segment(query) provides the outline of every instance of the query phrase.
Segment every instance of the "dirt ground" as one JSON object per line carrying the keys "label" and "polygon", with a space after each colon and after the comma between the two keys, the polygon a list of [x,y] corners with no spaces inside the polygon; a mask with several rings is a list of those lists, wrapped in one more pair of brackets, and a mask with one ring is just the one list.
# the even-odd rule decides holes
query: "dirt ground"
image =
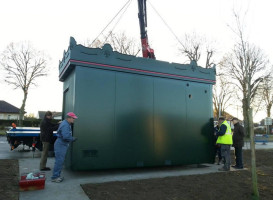
{"label": "dirt ground", "polygon": [[[195,175],[174,177],[142,180],[118,182],[111,182],[99,184],[87,184],[81,186],[90,199],[95,200],[142,200],[146,199],[153,200],[213,200],[217,199],[226,200],[252,200],[252,189],[250,165],[251,165],[250,155],[250,151],[244,151],[244,164],[247,170],[240,170],[227,172],[206,174],[204,175]],[[273,150],[256,150],[256,157],[258,180],[258,185],[260,197],[260,200],[273,200]]]}
{"label": "dirt ground", "polygon": [[0,159],[0,199],[3,200],[18,200],[19,198],[19,184],[18,186],[19,180],[19,169],[18,160],[10,159]]}

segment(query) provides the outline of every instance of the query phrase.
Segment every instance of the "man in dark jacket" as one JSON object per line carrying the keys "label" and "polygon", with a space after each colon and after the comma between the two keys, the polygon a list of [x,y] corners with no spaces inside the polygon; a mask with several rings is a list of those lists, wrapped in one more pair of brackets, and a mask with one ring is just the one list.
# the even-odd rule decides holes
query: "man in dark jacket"
{"label": "man in dark jacket", "polygon": [[58,124],[54,124],[51,122],[52,118],[52,113],[49,111],[48,110],[45,114],[44,118],[41,123],[40,128],[40,140],[42,141],[43,145],[43,151],[41,156],[40,165],[40,170],[43,171],[48,171],[51,169],[48,167],[46,167],[48,153],[50,144],[53,143],[54,143],[53,138],[53,131],[55,131],[57,130],[59,125]]}
{"label": "man in dark jacket", "polygon": [[233,118],[232,121],[234,125],[233,138],[233,146],[235,149],[235,157],[236,165],[232,166],[233,167],[236,169],[243,169],[242,147],[244,146],[244,130],[243,126],[241,126],[238,120],[238,118]]}

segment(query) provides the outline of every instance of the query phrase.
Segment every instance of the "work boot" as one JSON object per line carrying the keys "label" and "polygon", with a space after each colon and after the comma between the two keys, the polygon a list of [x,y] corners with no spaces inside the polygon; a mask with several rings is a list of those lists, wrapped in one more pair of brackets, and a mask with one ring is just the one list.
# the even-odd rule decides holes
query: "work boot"
{"label": "work boot", "polygon": [[52,170],[48,167],[47,167],[40,169],[40,171],[48,171]]}
{"label": "work boot", "polygon": [[59,178],[51,179],[52,183],[53,182],[59,183],[63,181],[64,179],[64,177],[57,177]]}

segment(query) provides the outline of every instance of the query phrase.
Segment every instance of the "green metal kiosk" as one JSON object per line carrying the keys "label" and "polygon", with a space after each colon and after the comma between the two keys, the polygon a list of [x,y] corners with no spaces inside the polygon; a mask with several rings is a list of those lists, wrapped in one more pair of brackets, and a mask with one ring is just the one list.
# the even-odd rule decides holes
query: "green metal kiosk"
{"label": "green metal kiosk", "polygon": [[171,63],[150,59],[126,55],[114,51],[108,43],[101,48],[88,48],[76,43],[75,39],[71,37],[69,48],[64,54],[59,66],[59,80],[63,82],[63,113],[74,112],[78,117],[73,127],[73,136],[77,137],[78,141],[72,144],[66,158],[66,167],[75,170],[85,170],[119,168],[149,167],[154,166],[195,164],[213,162],[214,156],[213,118],[212,97],[212,87],[215,82],[215,68],[206,69],[197,66],[195,62],[188,64]]}

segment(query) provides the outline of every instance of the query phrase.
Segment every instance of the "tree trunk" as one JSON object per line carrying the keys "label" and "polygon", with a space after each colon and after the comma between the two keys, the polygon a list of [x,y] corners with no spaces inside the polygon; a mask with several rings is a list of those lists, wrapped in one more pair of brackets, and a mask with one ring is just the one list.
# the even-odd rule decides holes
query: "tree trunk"
{"label": "tree trunk", "polygon": [[249,110],[249,106],[250,106],[247,102],[247,98],[244,98],[243,101],[243,111],[244,123],[244,127],[246,135],[246,137],[249,137],[250,136],[249,125],[249,116],[248,114]]}
{"label": "tree trunk", "polygon": [[267,107],[267,117],[271,117],[271,112],[272,104],[269,104]]}
{"label": "tree trunk", "polygon": [[252,108],[250,108],[248,113],[249,119],[250,125],[249,123],[250,135],[250,142],[251,154],[251,167],[252,177],[253,195],[254,199],[259,199],[259,195],[257,179],[256,166],[255,146],[254,139],[254,130],[253,125],[252,112]]}
{"label": "tree trunk", "polygon": [[23,119],[25,111],[25,105],[27,97],[27,91],[28,90],[24,91],[24,96],[22,104],[20,109],[19,120],[19,126],[22,127],[23,125]]}

